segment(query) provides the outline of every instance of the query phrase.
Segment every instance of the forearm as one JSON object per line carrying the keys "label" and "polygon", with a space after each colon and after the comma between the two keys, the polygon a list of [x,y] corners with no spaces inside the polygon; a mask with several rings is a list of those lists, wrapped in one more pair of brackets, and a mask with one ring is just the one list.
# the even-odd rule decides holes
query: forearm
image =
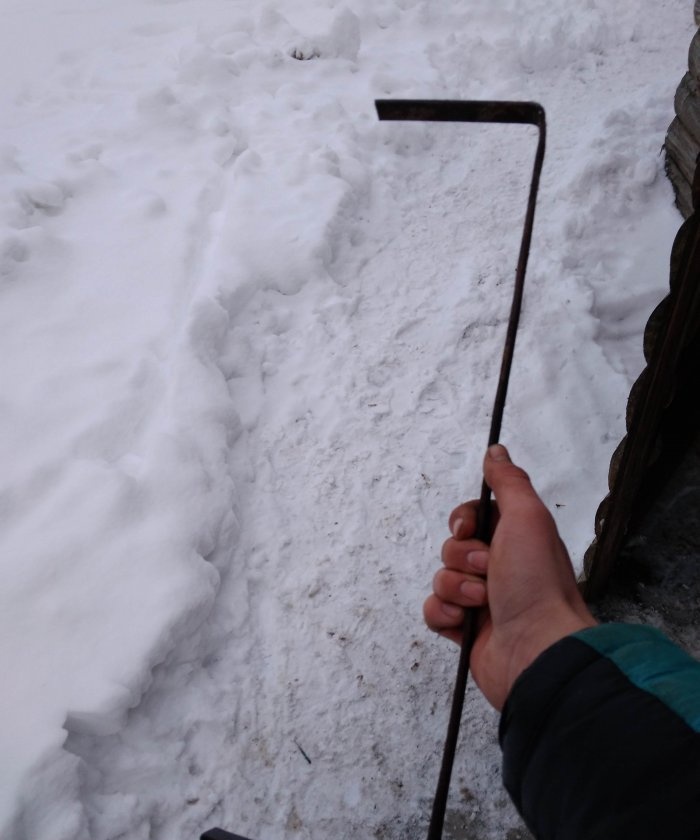
{"label": "forearm", "polygon": [[500,736],[504,754],[504,783],[529,827],[540,840],[656,840],[660,837],[695,840],[700,832],[700,666],[655,631],[648,628],[619,625],[604,625],[568,637],[548,649],[522,674],[513,687],[502,715]]}

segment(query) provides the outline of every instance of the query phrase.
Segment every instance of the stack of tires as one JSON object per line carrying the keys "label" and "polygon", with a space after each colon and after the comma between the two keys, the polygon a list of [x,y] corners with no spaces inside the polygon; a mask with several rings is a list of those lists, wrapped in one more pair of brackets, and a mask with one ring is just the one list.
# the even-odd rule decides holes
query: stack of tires
{"label": "stack of tires", "polygon": [[[677,90],[675,98],[675,108],[676,116],[669,128],[666,140],[666,171],[675,189],[677,205],[686,219],[693,211],[693,196],[694,182],[696,193],[700,187],[699,179],[696,178],[698,156],[700,152],[700,29],[691,42],[689,53],[689,70],[683,78]],[[696,21],[700,21],[700,0],[695,0],[695,11]]]}

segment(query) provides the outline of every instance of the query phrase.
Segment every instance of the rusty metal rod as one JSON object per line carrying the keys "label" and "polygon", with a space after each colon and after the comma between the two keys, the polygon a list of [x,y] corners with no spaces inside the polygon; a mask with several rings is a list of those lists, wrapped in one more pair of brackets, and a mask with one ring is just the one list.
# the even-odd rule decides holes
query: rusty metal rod
{"label": "rusty metal rod", "polygon": [[[546,132],[545,112],[541,105],[533,102],[409,100],[377,100],[376,105],[379,120],[397,120],[522,124],[537,126],[539,134],[515,279],[514,290],[488,440],[489,446],[499,440],[522,302],[525,276],[532,235],[537,194],[545,150]],[[441,840],[450,782],[461,720],[468,676],[470,655],[477,631],[478,610],[472,609],[466,612],[462,643],[440,773],[436,790],[427,840]],[[491,490],[482,480],[477,538],[490,543]]]}

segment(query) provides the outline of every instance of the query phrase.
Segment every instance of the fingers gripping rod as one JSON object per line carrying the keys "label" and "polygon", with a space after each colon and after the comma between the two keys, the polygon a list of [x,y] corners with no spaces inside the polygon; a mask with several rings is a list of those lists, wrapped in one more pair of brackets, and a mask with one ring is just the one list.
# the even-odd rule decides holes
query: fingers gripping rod
{"label": "fingers gripping rod", "polygon": [[[537,194],[545,150],[546,132],[545,111],[539,104],[530,102],[475,101],[394,100],[377,100],[376,104],[379,120],[525,124],[537,126],[539,134],[515,279],[514,290],[491,422],[488,445],[497,443],[499,439],[522,302],[525,275],[532,235]],[[441,768],[435,795],[427,840],[441,840],[450,782],[463,708],[471,652],[477,629],[477,609],[467,610],[463,631],[463,638]],[[491,490],[483,480],[480,499],[477,538],[485,542],[490,542]]]}

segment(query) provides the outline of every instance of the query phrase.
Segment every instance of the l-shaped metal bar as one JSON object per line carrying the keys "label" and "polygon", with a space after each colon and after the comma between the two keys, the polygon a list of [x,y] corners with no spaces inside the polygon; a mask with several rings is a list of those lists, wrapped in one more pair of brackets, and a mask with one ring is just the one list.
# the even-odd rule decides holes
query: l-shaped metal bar
{"label": "l-shaped metal bar", "polygon": [[[514,290],[488,440],[489,446],[499,440],[522,303],[525,275],[531,242],[537,194],[545,150],[546,134],[545,112],[541,105],[533,102],[432,100],[377,100],[376,105],[379,120],[524,124],[537,126],[539,134],[518,261],[516,269]],[[439,778],[436,790],[427,840],[441,840],[450,782],[464,703],[470,656],[477,629],[477,610],[467,610],[464,624],[463,639]],[[477,538],[490,543],[491,489],[482,481]]]}

